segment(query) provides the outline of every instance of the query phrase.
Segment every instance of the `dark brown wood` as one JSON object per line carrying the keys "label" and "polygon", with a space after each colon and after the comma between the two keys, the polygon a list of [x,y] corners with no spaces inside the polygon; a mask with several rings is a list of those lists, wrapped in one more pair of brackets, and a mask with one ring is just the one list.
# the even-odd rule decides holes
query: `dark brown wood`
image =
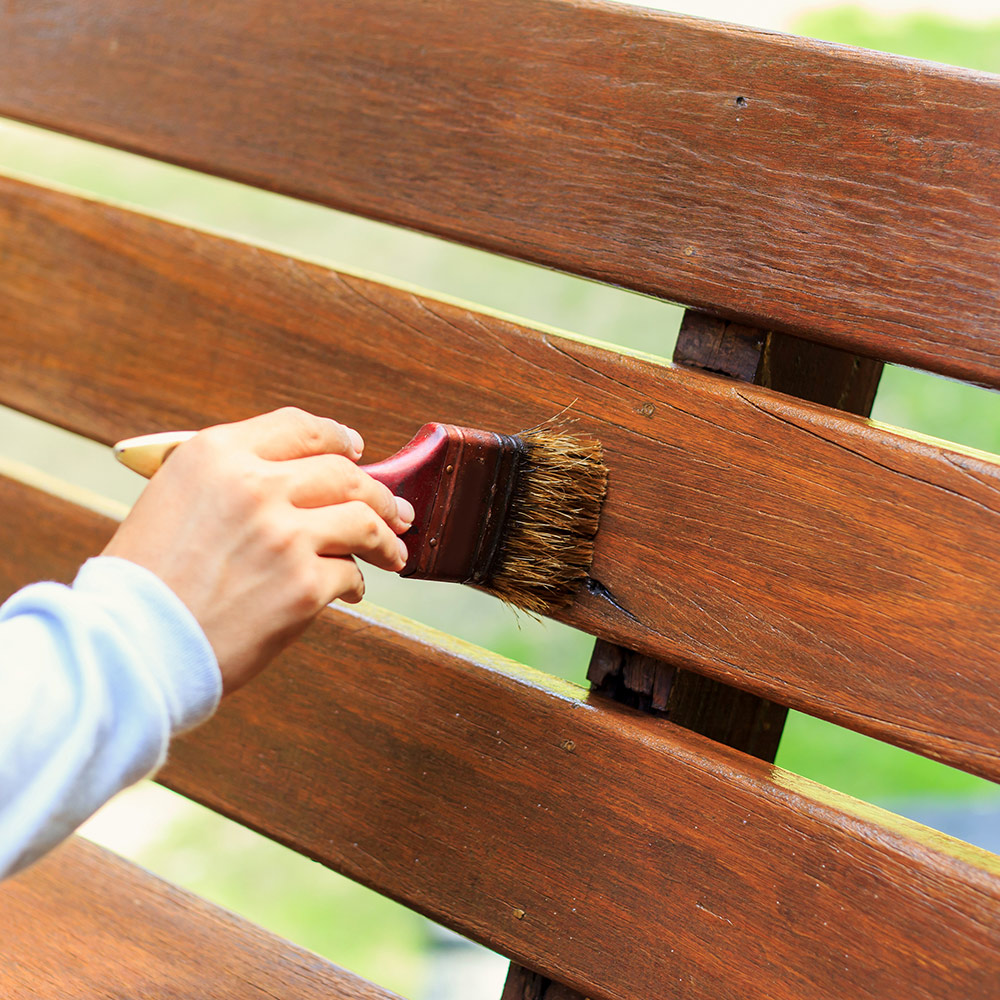
{"label": "dark brown wood", "polygon": [[582,1000],[580,994],[539,974],[530,971],[513,963],[506,980],[501,1000]]}
{"label": "dark brown wood", "polygon": [[735,747],[762,760],[774,761],[787,712],[786,707],[717,681],[681,669],[664,662],[598,638],[587,675],[595,691],[620,703],[641,709],[702,734],[718,742]]}
{"label": "dark brown wood", "polygon": [[7,1000],[63,1000],[68,997],[95,998],[234,1000],[262,997],[284,1000],[400,1000],[396,996],[201,899],[163,881],[82,839],[73,838],[28,870],[0,885],[0,989]]}
{"label": "dark brown wood", "polygon": [[753,383],[760,367],[761,356],[769,334],[765,331],[688,309],[684,314],[673,354],[673,362]]}
{"label": "dark brown wood", "polygon": [[[750,329],[689,310],[685,314],[674,354],[675,362],[730,376],[863,416],[870,415],[884,364],[783,334]],[[587,675],[596,690],[624,703],[663,715],[676,723],[768,761],[774,761],[787,711],[786,707],[653,658],[598,639]]]}
{"label": "dark brown wood", "polygon": [[578,427],[603,441],[612,476],[592,573],[595,582],[563,616],[566,621],[623,645],[995,779],[1000,777],[1000,619],[998,466],[980,455],[946,449],[733,381],[626,356],[359,278],[71,197],[4,180],[0,189],[0,401],[106,442],[136,433],[201,426],[292,403],[345,420],[363,431],[370,461],[395,451],[428,418],[512,433],[568,408]]}
{"label": "dark brown wood", "polygon": [[[993,996],[995,959],[1000,943],[1000,859],[690,733],[367,605],[359,610],[330,609],[276,665],[227,701],[207,725],[175,742],[162,782],[598,1000],[673,998],[680,983],[691,998],[823,996],[969,1000]],[[51,516],[35,518],[30,489],[7,483],[2,503],[15,515],[0,521],[0,566],[11,535],[33,531],[40,544],[33,564],[64,566],[67,556],[44,545]],[[72,513],[94,523],[80,535],[103,536],[111,525],[98,515]],[[609,962],[608,941],[620,946]]]}
{"label": "dark brown wood", "polygon": [[[787,714],[786,707],[598,638],[587,670],[592,690],[621,703],[633,705],[761,759],[774,762]],[[674,352],[675,362],[734,377],[830,405],[838,404],[864,416],[869,415],[883,364],[845,355],[837,350],[784,335],[755,330],[688,310],[685,314]],[[564,1000],[586,1000],[544,977],[512,964],[502,1000],[553,1000],[560,989]]]}
{"label": "dark brown wood", "polygon": [[883,368],[883,362],[773,331],[763,331],[720,319],[690,309],[685,312],[673,357],[675,363],[735,378],[858,415],[869,417]]}
{"label": "dark brown wood", "polygon": [[[446,653],[433,645],[446,639],[383,614],[330,613],[286,662],[226,708],[215,724],[175,747],[165,783],[277,837],[593,998],[673,997],[680,980],[694,997],[762,996],[988,997],[996,984],[991,967],[1000,948],[1000,862],[669,725],[589,704],[583,692],[454,643]],[[609,962],[608,941],[616,942],[617,959]]]}
{"label": "dark brown wood", "polygon": [[4,180],[0,189],[0,401],[106,442],[136,433],[201,426],[292,403],[345,420],[362,430],[371,461],[394,451],[428,418],[511,433],[568,408],[579,429],[602,440],[612,474],[589,588],[562,617],[572,624],[652,656],[993,778],[1000,778],[1000,585],[995,568],[1000,562],[1000,468],[981,454],[945,448],[751,386],[617,353],[373,282],[97,204]]}
{"label": "dark brown wood", "polygon": [[216,0],[211,5],[109,0],[50,0],[6,4],[0,43],[0,114],[680,301],[765,329],[804,334],[850,350],[999,386],[1000,272],[1000,155],[995,136],[1000,77],[614,4],[559,0],[504,0],[479,6],[458,0],[302,0],[293,19],[274,3]]}

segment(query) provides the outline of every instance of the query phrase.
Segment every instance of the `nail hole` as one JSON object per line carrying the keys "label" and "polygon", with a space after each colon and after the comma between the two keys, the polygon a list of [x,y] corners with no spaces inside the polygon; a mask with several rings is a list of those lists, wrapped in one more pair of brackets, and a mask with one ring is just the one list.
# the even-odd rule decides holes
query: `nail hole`
{"label": "nail hole", "polygon": [[743,96],[737,96],[735,99],[735,106],[742,108],[746,107],[748,103],[747,99]]}

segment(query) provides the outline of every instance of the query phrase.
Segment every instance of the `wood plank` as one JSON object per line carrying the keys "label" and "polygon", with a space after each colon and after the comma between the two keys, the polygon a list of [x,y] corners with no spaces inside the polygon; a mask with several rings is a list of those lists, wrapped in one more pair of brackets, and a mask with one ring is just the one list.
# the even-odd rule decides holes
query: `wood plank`
{"label": "wood plank", "polygon": [[163,782],[279,839],[592,998],[674,998],[680,983],[692,998],[836,996],[970,998],[992,996],[1000,947],[1000,861],[667,724],[589,701],[583,691],[495,658],[380,612],[328,613],[286,662],[235,700],[213,724],[175,748]]}
{"label": "wood plank", "polygon": [[[775,389],[784,393],[869,417],[884,364],[773,331],[752,329],[689,310],[685,314],[673,355],[676,362]],[[624,704],[633,705],[759,758],[774,762],[788,708],[711,679],[677,668],[674,664],[598,639],[587,675],[594,689]]]}
{"label": "wood plank", "polygon": [[673,356],[674,363],[735,378],[803,399],[866,417],[870,416],[884,363],[777,332],[750,328],[689,309],[685,311]]}
{"label": "wood plank", "polygon": [[[775,759],[787,713],[786,707],[621,646],[597,639],[588,670],[592,690],[621,704],[632,705],[770,763]],[[675,362],[759,384],[817,402],[841,406],[865,416],[869,415],[883,364],[849,355],[828,347],[784,335],[743,327],[689,310],[685,313],[674,351]],[[586,1000],[549,978],[512,964],[501,1000]]]}
{"label": "wood plank", "polygon": [[0,42],[0,114],[697,306],[758,327],[800,333],[856,352],[1000,386],[1000,268],[1000,161],[995,126],[1000,87],[997,76],[645,10],[583,0],[505,0],[481,6],[454,0],[357,0],[349,5],[303,0],[291,19],[273,3],[217,0],[210,5],[50,0],[7,5]]}
{"label": "wood plank", "polygon": [[67,997],[126,997],[140,999],[195,997],[211,1000],[245,1000],[251,996],[293,1000],[399,1000],[396,996],[197,897],[166,882],[80,838],[73,838],[20,875],[0,885],[0,987],[8,1000],[62,1000]]}
{"label": "wood plank", "polygon": [[413,293],[107,207],[6,181],[0,191],[0,401],[109,443],[129,434],[235,419],[290,402],[349,421],[366,435],[370,460],[396,450],[427,418],[514,433],[564,409],[604,444],[612,481],[598,539],[591,587],[562,617],[573,625],[677,665],[997,780],[1000,776],[1000,613],[999,467],[986,455],[946,448],[758,388],[608,350]]}
{"label": "wood plank", "polygon": [[[1000,936],[1000,859],[690,733],[367,605],[359,610],[330,609],[275,666],[228,700],[210,723],[175,743],[162,782],[598,1000],[674,997],[679,987],[691,998],[823,996],[969,1000],[992,995]],[[66,556],[40,545],[35,563]],[[108,520],[86,513],[98,535],[109,528]],[[0,555],[12,527],[0,521]]]}

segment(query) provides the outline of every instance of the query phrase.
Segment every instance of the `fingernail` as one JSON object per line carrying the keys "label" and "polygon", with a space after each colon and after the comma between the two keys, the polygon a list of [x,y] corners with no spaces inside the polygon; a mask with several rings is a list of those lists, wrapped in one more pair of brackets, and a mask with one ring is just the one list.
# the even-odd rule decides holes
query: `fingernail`
{"label": "fingernail", "polygon": [[399,547],[400,556],[404,563],[408,560],[408,551],[406,546],[402,539],[397,539]]}
{"label": "fingernail", "polygon": [[409,501],[402,497],[395,497],[397,508],[397,513],[400,520],[407,524],[412,524],[415,518],[415,511],[412,505]]}
{"label": "fingernail", "polygon": [[355,430],[351,428],[347,428],[349,438],[353,446],[359,457],[363,453],[364,447],[364,441],[360,434]]}

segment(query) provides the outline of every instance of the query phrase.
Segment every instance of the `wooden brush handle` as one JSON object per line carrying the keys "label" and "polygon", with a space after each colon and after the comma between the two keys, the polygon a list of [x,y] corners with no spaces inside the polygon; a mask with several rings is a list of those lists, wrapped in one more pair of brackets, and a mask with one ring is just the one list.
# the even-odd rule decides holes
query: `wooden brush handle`
{"label": "wooden brush handle", "polygon": [[[403,496],[412,503],[424,503],[436,493],[440,472],[433,463],[448,435],[439,424],[428,424],[400,451],[381,462],[360,467],[366,472],[388,487],[394,494]],[[169,431],[124,439],[113,446],[114,457],[129,469],[149,479],[158,470],[175,447],[194,436],[195,431]]]}
{"label": "wooden brush handle", "polygon": [[194,436],[195,431],[173,431],[139,436],[120,441],[112,447],[116,459],[128,468],[147,478],[151,477],[160,467],[175,447]]}

